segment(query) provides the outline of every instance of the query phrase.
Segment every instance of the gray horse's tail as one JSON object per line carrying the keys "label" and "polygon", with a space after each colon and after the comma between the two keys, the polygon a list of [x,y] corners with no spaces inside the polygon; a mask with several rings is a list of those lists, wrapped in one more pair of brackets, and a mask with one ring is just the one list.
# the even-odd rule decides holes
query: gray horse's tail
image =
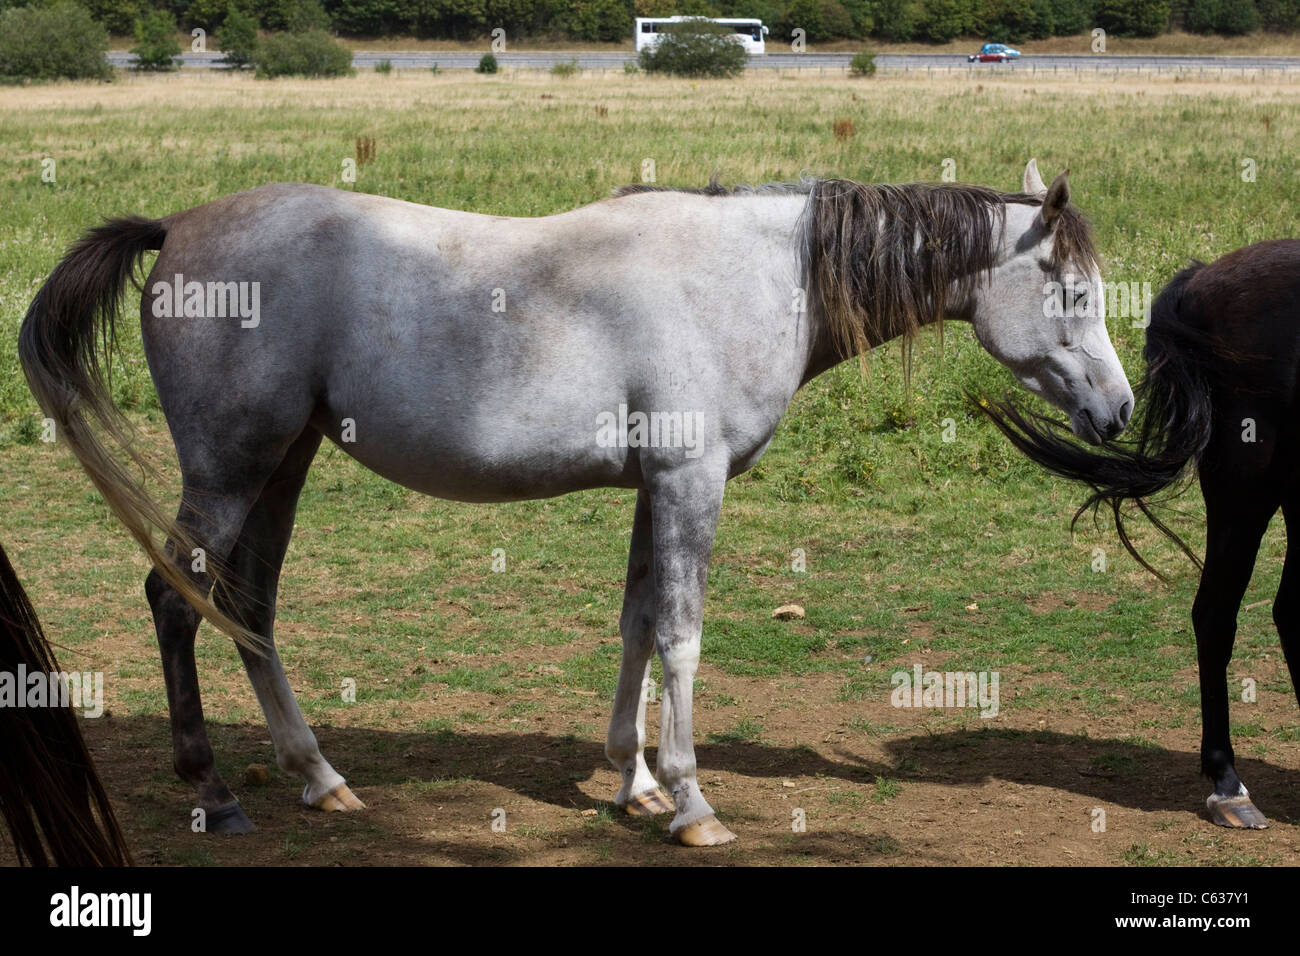
{"label": "gray horse's tail", "polygon": [[[32,302],[19,332],[18,353],[32,393],[108,504],[148,556],[156,570],[186,598],[204,618],[249,648],[260,651],[264,640],[220,611],[202,590],[167,557],[154,532],[161,532],[185,556],[197,546],[158,505],[126,468],[131,465],[148,475],[154,470],[135,445],[133,428],[112,402],[107,371],[115,345],[121,293],[147,251],[161,249],[167,233],[164,222],[134,217],[111,220],[83,235],[58,264]],[[125,457],[120,460],[100,437],[100,431]]]}

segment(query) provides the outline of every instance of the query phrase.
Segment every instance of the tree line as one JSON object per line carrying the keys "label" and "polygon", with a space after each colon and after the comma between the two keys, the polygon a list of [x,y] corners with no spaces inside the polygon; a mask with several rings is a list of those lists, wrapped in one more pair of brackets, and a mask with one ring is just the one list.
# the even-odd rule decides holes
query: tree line
{"label": "tree line", "polygon": [[[625,41],[632,36],[634,17],[682,15],[759,17],[771,28],[770,42],[785,43],[798,28],[808,42],[847,39],[944,43],[961,36],[1012,43],[1055,36],[1074,36],[1100,27],[1113,36],[1153,36],[1172,30],[1237,36],[1261,29],[1286,33],[1300,28],[1300,0],[81,0],[93,17],[115,35],[132,34],[135,22],[158,8],[170,13],[182,29],[218,30],[233,9],[255,19],[262,30],[323,29],[350,37],[406,36],[466,40],[484,37],[497,27],[505,29],[507,41],[529,37],[551,37],[587,41]],[[50,0],[0,0],[0,9],[44,3]]]}

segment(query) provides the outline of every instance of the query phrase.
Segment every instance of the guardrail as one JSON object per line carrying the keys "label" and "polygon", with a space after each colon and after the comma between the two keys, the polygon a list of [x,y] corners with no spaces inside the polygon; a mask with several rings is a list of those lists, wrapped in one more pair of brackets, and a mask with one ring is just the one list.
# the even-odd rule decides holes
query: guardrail
{"label": "guardrail", "polygon": [[[1021,76],[1056,75],[1172,75],[1208,77],[1300,74],[1300,57],[1211,57],[1181,56],[1159,57],[1096,55],[1031,55],[1004,63],[970,63],[962,56],[931,54],[879,54],[876,59],[878,71],[885,74],[986,77],[1009,74]],[[501,72],[549,69],[557,63],[577,61],[581,71],[594,73],[621,72],[638,58],[631,53],[538,52],[496,54]],[[457,51],[414,51],[391,52],[355,51],[352,65],[363,70],[387,60],[395,70],[428,69],[436,64],[440,70],[473,70],[482,53]],[[852,54],[807,52],[803,54],[779,52],[751,58],[750,69],[846,76]],[[219,69],[219,52],[185,53],[181,59],[185,70]],[[108,60],[116,67],[131,67],[135,58],[126,51],[110,51]]]}

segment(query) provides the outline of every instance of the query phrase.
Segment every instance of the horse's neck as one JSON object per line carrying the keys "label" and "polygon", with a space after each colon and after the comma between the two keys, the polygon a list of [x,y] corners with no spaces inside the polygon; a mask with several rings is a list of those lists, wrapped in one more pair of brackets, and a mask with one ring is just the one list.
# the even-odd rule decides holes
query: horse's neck
{"label": "horse's neck", "polygon": [[[804,384],[845,361],[858,358],[861,352],[846,353],[841,343],[837,342],[825,314],[809,305],[809,325],[812,344],[801,384]],[[871,349],[895,340],[903,333],[901,328],[892,329],[882,323],[880,327],[872,330],[868,337]],[[968,317],[960,313],[950,315],[945,318],[962,320]],[[933,324],[935,320],[931,319],[921,323],[925,325]],[[810,289],[809,295],[810,301],[812,297]]]}
{"label": "horse's neck", "polygon": [[[808,289],[810,328],[812,344],[801,385],[847,360],[859,357],[860,351],[846,353],[841,343],[837,342],[826,315],[811,305],[817,298],[813,289]],[[906,330],[900,320],[890,317],[874,322],[866,332],[868,347],[872,349],[898,339]],[[948,290],[947,300],[949,307],[942,319],[962,321],[970,321],[971,302],[962,301],[955,280]],[[938,322],[940,317],[930,316],[921,320],[922,327]],[[918,244],[924,239],[918,233],[913,239]],[[915,277],[925,287],[924,277]],[[804,276],[801,281],[808,282],[810,277]]]}

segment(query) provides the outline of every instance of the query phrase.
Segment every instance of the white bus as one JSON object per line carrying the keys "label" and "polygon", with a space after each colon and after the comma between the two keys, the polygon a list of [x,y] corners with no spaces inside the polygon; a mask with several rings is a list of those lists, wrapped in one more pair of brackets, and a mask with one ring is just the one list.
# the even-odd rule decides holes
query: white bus
{"label": "white bus", "polygon": [[749,54],[760,55],[765,53],[765,43],[764,38],[769,32],[759,19],[735,18],[710,18],[683,16],[654,18],[635,18],[635,47],[637,52],[654,47],[660,37],[670,25],[696,19],[705,19],[728,28]]}

